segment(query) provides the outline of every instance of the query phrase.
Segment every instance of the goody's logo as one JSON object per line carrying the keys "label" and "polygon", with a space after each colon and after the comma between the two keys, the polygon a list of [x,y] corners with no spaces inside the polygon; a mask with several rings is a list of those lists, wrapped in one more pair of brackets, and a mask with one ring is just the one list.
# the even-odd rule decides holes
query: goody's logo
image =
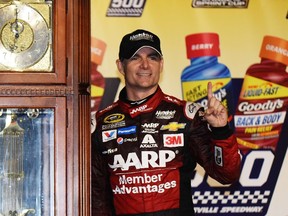
{"label": "goody's logo", "polygon": [[142,16],[142,15],[146,1],[147,0],[111,0],[110,3],[109,7],[106,14],[107,17],[138,17]]}

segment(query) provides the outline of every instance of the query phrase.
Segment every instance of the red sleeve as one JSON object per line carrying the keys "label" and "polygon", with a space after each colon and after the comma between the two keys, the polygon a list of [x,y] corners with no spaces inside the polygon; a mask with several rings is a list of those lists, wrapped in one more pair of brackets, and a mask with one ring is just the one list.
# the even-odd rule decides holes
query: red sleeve
{"label": "red sleeve", "polygon": [[212,149],[213,155],[213,161],[212,165],[211,162],[204,165],[204,168],[206,171],[210,176],[218,181],[223,184],[229,184],[234,182],[239,179],[240,173],[241,162],[240,155],[238,149],[238,145],[236,141],[236,137],[232,134],[231,136],[225,139],[221,140],[217,140],[213,139]]}
{"label": "red sleeve", "polygon": [[237,143],[236,138],[227,124],[225,127],[219,128],[215,128],[209,129],[207,123],[203,119],[196,115],[195,116],[191,128],[192,128],[190,138],[191,141],[190,146],[190,150],[196,161],[200,165],[204,168],[208,175],[223,184],[230,184],[234,182],[239,179],[241,166],[241,161]]}

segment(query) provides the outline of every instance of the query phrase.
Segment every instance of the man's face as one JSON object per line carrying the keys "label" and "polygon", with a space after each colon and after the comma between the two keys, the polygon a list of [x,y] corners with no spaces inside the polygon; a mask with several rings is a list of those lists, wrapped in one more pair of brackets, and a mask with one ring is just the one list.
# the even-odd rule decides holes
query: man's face
{"label": "man's face", "polygon": [[131,58],[122,62],[122,68],[118,67],[120,72],[124,75],[125,79],[126,86],[135,89],[135,90],[157,88],[159,80],[163,67],[163,59],[156,51],[152,49],[147,47],[143,47]]}

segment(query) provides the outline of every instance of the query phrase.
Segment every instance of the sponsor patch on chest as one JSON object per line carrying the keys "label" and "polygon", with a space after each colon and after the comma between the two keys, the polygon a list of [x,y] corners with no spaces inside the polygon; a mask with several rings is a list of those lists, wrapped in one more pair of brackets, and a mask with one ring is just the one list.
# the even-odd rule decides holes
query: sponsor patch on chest
{"label": "sponsor patch on chest", "polygon": [[180,133],[176,134],[163,134],[163,139],[164,147],[183,147],[184,145],[184,138],[183,133]]}

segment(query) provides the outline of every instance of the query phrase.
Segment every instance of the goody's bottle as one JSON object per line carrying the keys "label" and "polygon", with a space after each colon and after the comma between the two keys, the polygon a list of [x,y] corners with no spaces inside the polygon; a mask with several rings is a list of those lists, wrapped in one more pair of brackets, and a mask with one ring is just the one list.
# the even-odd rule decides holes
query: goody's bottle
{"label": "goody's bottle", "polygon": [[234,112],[233,107],[233,93],[231,76],[230,71],[227,66],[223,64],[218,62],[218,57],[220,56],[219,39],[219,35],[215,33],[198,33],[196,34],[187,35],[185,39],[186,41],[186,46],[187,58],[190,59],[190,65],[184,69],[181,75],[182,92],[184,100],[196,102],[205,107],[207,106],[207,83],[210,81],[213,87],[212,90],[215,97],[222,102],[223,105],[227,108],[229,117],[227,121],[232,122],[233,119],[232,114]]}
{"label": "goody's bottle", "polygon": [[261,62],[251,65],[247,70],[244,78],[234,119],[235,127],[235,131],[239,147],[242,151],[244,153],[252,149],[257,149],[262,148],[276,150],[277,145],[286,114],[288,101],[288,74],[286,70],[288,63],[288,41],[282,39],[277,37],[269,36],[264,36],[260,53]]}
{"label": "goody's bottle", "polygon": [[102,63],[106,48],[106,43],[103,41],[99,39],[93,37],[92,39],[91,37],[91,111],[94,112],[98,110],[101,103],[105,88],[105,79],[102,74],[98,71],[98,65],[99,67]]}

